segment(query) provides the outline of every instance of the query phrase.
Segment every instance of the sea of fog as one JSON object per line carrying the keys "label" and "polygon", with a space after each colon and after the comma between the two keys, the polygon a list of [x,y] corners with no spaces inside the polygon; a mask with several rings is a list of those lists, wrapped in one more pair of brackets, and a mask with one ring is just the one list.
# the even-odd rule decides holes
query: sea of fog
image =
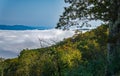
{"label": "sea of fog", "polygon": [[65,38],[67,38],[73,36],[74,32],[75,31],[66,31],[54,29],[51,29],[47,30],[20,30],[22,31],[18,30],[20,31],[10,30],[0,30],[0,57],[7,58],[12,58],[17,57],[22,49],[26,49],[27,48],[29,49],[40,48],[42,44],[42,46],[47,46],[48,43],[54,43],[54,41],[57,42],[63,40]]}

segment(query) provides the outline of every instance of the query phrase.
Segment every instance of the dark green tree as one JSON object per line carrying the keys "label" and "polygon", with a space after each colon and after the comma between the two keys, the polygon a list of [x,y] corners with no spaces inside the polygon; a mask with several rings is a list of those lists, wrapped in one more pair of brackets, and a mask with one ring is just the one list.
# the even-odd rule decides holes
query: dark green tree
{"label": "dark green tree", "polygon": [[119,66],[120,68],[120,63],[119,61],[120,57],[119,53],[120,55],[120,47],[119,49],[120,43],[120,0],[65,0],[65,3],[69,3],[69,6],[67,7],[65,7],[65,12],[64,10],[63,15],[61,15],[58,23],[56,27],[56,28],[67,29],[74,25],[75,27],[75,25],[79,25],[79,22],[82,21],[83,23],[83,24],[79,26],[82,27],[83,25],[88,26],[87,22],[93,20],[100,20],[108,24],[109,26],[109,30],[108,47],[107,45],[108,49],[108,57],[107,55],[108,64],[106,72],[106,75],[109,76],[116,74],[120,69]]}
{"label": "dark green tree", "polygon": [[4,65],[4,61],[5,59],[4,58],[0,58],[0,76],[3,76]]}

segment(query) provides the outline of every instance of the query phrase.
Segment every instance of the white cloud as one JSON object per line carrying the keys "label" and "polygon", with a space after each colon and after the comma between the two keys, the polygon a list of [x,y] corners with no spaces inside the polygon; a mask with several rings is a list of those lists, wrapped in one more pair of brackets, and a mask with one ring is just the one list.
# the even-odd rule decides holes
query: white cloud
{"label": "white cloud", "polygon": [[[72,31],[65,31],[53,29],[49,29],[51,30],[30,30],[22,31],[18,31],[10,30],[12,31],[6,30],[0,30],[0,57],[5,57],[7,58],[11,57],[15,57],[15,53],[16,55],[17,56],[22,49],[28,48],[32,49],[30,48],[39,48],[40,46],[39,38],[42,39],[47,40],[45,41],[49,42],[51,38],[53,40],[60,41],[64,39],[65,38],[70,37],[75,33]],[[9,55],[9,54],[13,54],[14,55]],[[4,53],[4,56],[3,55]]]}

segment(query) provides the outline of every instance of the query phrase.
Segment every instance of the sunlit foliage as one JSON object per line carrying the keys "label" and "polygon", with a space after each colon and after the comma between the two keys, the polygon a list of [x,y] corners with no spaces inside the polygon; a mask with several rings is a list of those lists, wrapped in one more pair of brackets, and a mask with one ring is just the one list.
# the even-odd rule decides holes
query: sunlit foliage
{"label": "sunlit foliage", "polygon": [[[102,25],[96,29],[94,29],[85,33],[81,34],[81,33],[74,36],[70,38],[64,39],[64,41],[60,42],[55,45],[49,47],[37,49],[24,49],[17,58],[13,59],[8,59],[4,61],[4,67],[3,71],[5,76],[104,76],[106,72],[106,68],[107,60],[106,52],[107,48],[106,49],[107,41],[107,36],[108,34],[106,25]],[[101,32],[102,30],[102,34]]]}

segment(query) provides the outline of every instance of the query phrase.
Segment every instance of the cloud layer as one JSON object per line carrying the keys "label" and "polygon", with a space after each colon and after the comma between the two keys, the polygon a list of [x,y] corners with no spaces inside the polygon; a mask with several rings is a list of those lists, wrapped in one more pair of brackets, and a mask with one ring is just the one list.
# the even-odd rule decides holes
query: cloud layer
{"label": "cloud layer", "polygon": [[14,31],[4,30],[0,30],[0,57],[9,58],[16,57],[22,49],[29,48],[29,49],[34,48],[39,48],[40,46],[39,38],[40,40],[44,40],[48,42],[48,44],[50,40],[60,41],[64,39],[65,38],[70,37],[75,33],[72,31],[65,31],[53,29],[49,29],[51,30],[34,30],[18,31]]}

